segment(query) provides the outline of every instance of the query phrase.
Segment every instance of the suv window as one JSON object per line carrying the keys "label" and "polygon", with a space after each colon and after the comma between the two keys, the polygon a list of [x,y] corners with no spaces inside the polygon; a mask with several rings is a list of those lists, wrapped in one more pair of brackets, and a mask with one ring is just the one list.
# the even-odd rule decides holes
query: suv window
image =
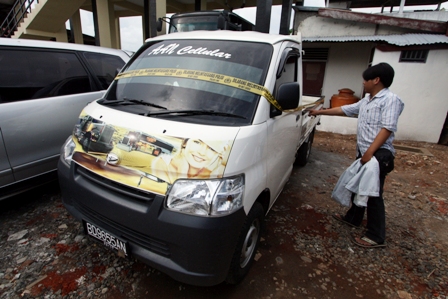
{"label": "suv window", "polygon": [[65,95],[83,93],[92,91],[88,74],[77,57],[74,53],[62,53],[50,51],[42,51],[34,49],[30,50],[16,50],[2,49],[0,52],[0,85],[0,103]]}
{"label": "suv window", "polygon": [[95,74],[101,84],[102,89],[107,89],[114,79],[118,72],[124,65],[124,61],[120,58],[115,56],[104,54],[85,52],[84,56],[92,67]]}

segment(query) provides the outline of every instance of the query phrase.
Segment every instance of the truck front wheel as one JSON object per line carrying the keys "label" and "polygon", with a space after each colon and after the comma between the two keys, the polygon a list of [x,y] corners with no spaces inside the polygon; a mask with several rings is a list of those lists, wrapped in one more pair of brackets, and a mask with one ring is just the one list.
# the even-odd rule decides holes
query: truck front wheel
{"label": "truck front wheel", "polygon": [[248,214],[239,238],[236,249],[233,255],[229,272],[227,277],[226,282],[232,284],[237,284],[241,282],[248,272],[253,262],[260,239],[264,218],[264,209],[260,203],[256,202]]}

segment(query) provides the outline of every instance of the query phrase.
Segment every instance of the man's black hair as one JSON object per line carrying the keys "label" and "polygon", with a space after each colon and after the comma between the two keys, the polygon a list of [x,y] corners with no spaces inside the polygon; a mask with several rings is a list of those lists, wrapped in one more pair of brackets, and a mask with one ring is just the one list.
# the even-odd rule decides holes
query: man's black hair
{"label": "man's black hair", "polygon": [[385,63],[380,63],[370,67],[364,71],[362,75],[364,80],[366,81],[374,79],[378,77],[379,77],[384,86],[388,88],[392,84],[395,72],[394,71],[394,70],[389,64]]}

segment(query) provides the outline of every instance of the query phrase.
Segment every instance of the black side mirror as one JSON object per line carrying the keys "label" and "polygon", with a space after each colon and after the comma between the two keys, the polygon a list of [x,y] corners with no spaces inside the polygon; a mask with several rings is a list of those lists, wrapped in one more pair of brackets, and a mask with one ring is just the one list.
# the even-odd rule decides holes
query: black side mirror
{"label": "black side mirror", "polygon": [[[293,109],[297,108],[299,103],[300,97],[300,86],[298,82],[291,82],[289,83],[284,83],[279,86],[276,95],[276,99],[279,104],[283,110]],[[272,117],[282,114],[278,109],[273,108],[270,114],[271,118]]]}
{"label": "black side mirror", "polygon": [[157,22],[156,23],[157,28],[156,26],[156,28],[158,32],[161,32],[162,28],[162,18],[158,18]]}

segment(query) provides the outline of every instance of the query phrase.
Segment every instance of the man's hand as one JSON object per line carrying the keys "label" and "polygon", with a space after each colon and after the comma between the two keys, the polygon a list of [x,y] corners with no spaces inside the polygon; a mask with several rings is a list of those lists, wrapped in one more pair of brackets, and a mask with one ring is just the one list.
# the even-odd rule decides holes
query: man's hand
{"label": "man's hand", "polygon": [[309,110],[309,114],[310,116],[325,115],[332,115],[343,116],[345,115],[343,111],[340,107],[337,107],[328,109],[324,108],[319,110],[313,109]]}
{"label": "man's hand", "polygon": [[321,110],[309,110],[309,115],[311,116],[315,116],[319,115],[319,111]]}
{"label": "man's hand", "polygon": [[376,151],[384,144],[391,134],[392,132],[384,128],[383,127],[377,135],[373,142],[368,149],[364,154],[361,159],[361,164],[364,164],[370,161]]}
{"label": "man's hand", "polygon": [[364,152],[366,153],[362,156],[360,161],[362,165],[363,165],[368,162],[370,161],[373,156],[373,154],[371,154],[367,151],[368,152]]}

